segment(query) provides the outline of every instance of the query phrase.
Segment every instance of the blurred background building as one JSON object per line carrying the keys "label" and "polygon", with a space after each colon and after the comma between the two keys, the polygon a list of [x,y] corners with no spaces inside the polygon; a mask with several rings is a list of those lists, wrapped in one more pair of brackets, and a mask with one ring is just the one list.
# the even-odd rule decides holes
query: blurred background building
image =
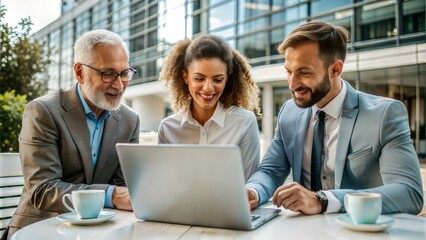
{"label": "blurred background building", "polygon": [[75,81],[72,70],[73,60],[73,44],[84,32],[94,29],[109,29],[121,35],[128,44],[130,52],[130,65],[139,71],[130,84],[125,96],[126,103],[136,110],[140,115],[142,136],[146,139],[156,141],[155,133],[161,120],[171,113],[167,95],[158,79],[163,62],[174,43],[184,38],[191,38],[203,33],[216,34],[226,39],[230,44],[248,57],[253,67],[252,74],[262,91],[262,118],[258,118],[263,146],[268,146],[273,136],[277,114],[283,102],[291,97],[283,66],[284,59],[276,52],[276,47],[296,26],[309,21],[323,21],[344,26],[350,33],[350,40],[343,78],[359,90],[400,100],[407,106],[413,141],[420,156],[426,151],[425,132],[426,96],[426,37],[425,0],[247,0],[63,0],[61,18],[37,32],[35,36],[57,50],[53,58],[57,64],[52,65],[46,75],[50,90],[70,87]]}

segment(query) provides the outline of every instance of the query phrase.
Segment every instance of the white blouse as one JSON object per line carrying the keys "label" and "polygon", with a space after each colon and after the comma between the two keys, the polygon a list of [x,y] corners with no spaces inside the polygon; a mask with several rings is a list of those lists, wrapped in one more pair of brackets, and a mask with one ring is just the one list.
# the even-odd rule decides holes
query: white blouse
{"label": "white blouse", "polygon": [[240,147],[242,155],[244,172],[246,180],[257,170],[260,160],[260,140],[258,127],[256,118],[254,113],[240,107],[232,106],[225,110],[222,103],[218,102],[216,109],[212,117],[202,126],[193,118],[190,111],[176,113],[162,120],[158,133],[158,143],[185,144],[234,144]]}

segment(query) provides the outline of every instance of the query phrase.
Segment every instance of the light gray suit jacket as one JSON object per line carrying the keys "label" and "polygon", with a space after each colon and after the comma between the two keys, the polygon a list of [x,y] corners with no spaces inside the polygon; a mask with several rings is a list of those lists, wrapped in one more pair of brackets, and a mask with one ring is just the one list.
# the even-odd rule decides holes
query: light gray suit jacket
{"label": "light gray suit jacket", "polygon": [[72,87],[65,91],[61,90],[29,102],[24,110],[22,128],[20,136],[20,155],[24,178],[24,189],[18,207],[11,220],[10,226],[20,228],[30,224],[68,211],[63,205],[61,200],[63,195],[77,189],[107,189],[109,185],[125,185],[115,149],[116,143],[137,143],[139,134],[139,118],[135,111],[122,104],[119,109],[111,112],[111,116],[105,122],[100,151],[96,167],[93,166],[92,161],[89,134],[84,110],[77,94],[76,85]]}
{"label": "light gray suit jacket", "polygon": [[[343,207],[343,199],[345,194],[351,192],[374,192],[381,193],[383,204],[382,213],[402,212],[416,214],[421,211],[423,204],[423,195],[421,178],[418,159],[411,139],[406,108],[401,102],[386,98],[371,95],[357,91],[346,82],[347,88],[347,94],[344,101],[337,143],[337,149],[335,163],[335,189],[330,191],[339,199]],[[298,108],[293,100],[289,100],[282,107],[280,111],[274,137],[257,172],[248,181],[245,187],[256,189],[259,194],[260,203],[267,201],[284,181],[292,169],[294,181],[302,184],[302,160],[303,148],[312,108]]]}

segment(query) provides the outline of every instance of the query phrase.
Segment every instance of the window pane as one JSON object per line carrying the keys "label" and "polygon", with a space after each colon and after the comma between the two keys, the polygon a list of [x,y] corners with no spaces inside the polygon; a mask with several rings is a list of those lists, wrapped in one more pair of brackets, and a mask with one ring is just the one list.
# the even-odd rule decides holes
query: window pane
{"label": "window pane", "polygon": [[352,4],[352,0],[331,0],[333,1],[327,0],[312,0],[311,3],[311,15],[315,15],[319,13],[339,7],[347,5]]}
{"label": "window pane", "polygon": [[232,37],[236,36],[235,35],[235,27],[233,26],[230,27],[225,29],[222,29],[218,31],[213,31],[209,33],[219,36],[220,36],[225,39]]}
{"label": "window pane", "polygon": [[289,8],[285,10],[275,13],[272,16],[272,24],[275,25],[282,24],[286,22],[292,21],[304,18],[308,17],[307,16],[307,4],[303,4],[298,6]]}
{"label": "window pane", "polygon": [[397,30],[395,24],[395,10],[394,1],[381,1],[379,2],[365,5],[357,9],[359,19],[357,28],[356,37],[357,41],[369,40],[371,39],[384,38],[393,36],[397,34]]}
{"label": "window pane", "polygon": [[261,32],[259,33],[251,34],[246,36],[242,38],[238,41],[238,50],[249,58],[253,58],[262,57],[266,56],[266,50],[267,36],[265,32]]}
{"label": "window pane", "polygon": [[139,37],[135,39],[131,40],[130,45],[130,52],[134,52],[144,49],[144,36],[140,36],[142,37]]}
{"label": "window pane", "polygon": [[210,10],[209,21],[209,30],[213,30],[227,25],[235,23],[236,17],[236,9],[236,5],[235,1],[231,1],[217,7],[213,8]]}
{"label": "window pane", "polygon": [[259,29],[260,30],[265,28],[268,24],[268,18],[259,18],[261,19],[256,19],[239,25],[239,33],[249,32],[254,31]]}
{"label": "window pane", "polygon": [[271,38],[270,51],[271,55],[277,55],[279,54],[277,50],[277,48],[282,41],[284,40],[285,36],[285,31],[284,27],[276,29],[275,29],[271,31]]}
{"label": "window pane", "polygon": [[403,34],[419,32],[421,32],[425,31],[425,0],[405,0],[407,1],[403,1]]}
{"label": "window pane", "polygon": [[148,47],[151,47],[157,45],[157,31],[151,31],[153,32],[149,32],[148,35]]}
{"label": "window pane", "polygon": [[149,62],[147,65],[147,77],[156,76],[157,74],[156,61],[152,61],[154,62]]}
{"label": "window pane", "polygon": [[144,19],[145,17],[145,13],[146,12],[142,11],[131,17],[131,24],[137,23],[138,22]]}
{"label": "window pane", "polygon": [[240,5],[239,13],[239,17],[240,21],[245,21],[243,20],[248,19],[255,16],[267,13],[270,11],[269,0],[239,0],[239,7]]}

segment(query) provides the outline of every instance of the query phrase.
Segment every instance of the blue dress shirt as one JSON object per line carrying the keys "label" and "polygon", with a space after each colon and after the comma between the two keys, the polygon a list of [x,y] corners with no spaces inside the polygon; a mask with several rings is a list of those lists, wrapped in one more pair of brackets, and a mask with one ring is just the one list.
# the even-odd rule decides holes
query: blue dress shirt
{"label": "blue dress shirt", "polygon": [[[87,126],[89,131],[92,159],[93,166],[95,167],[97,162],[102,138],[105,121],[110,117],[110,111],[104,111],[98,119],[89,106],[83,97],[81,91],[79,83],[77,86],[77,92],[85,113]],[[104,206],[111,208],[113,207],[112,200],[112,194],[115,186],[108,186],[105,197],[105,202]]]}

